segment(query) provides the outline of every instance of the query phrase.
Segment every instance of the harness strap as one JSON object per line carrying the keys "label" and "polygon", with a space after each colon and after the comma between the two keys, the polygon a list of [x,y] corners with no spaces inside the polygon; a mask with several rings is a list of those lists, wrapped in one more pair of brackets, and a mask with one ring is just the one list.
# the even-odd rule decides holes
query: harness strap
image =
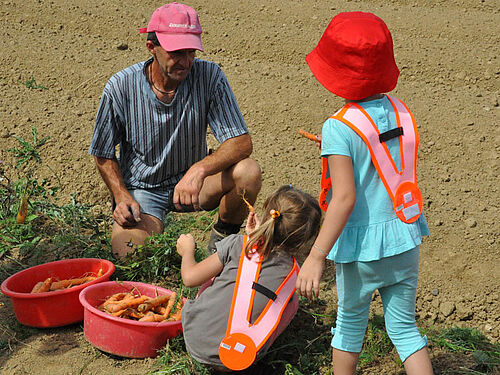
{"label": "harness strap", "polygon": [[[233,294],[233,298],[225,336],[219,346],[219,357],[224,365],[231,370],[242,370],[248,367],[254,362],[257,352],[267,341],[278,325],[285,308],[295,292],[295,285],[298,274],[299,268],[295,259],[292,269],[275,292],[257,283],[263,261],[256,250],[249,260],[245,253],[245,248],[247,237],[245,236]],[[252,310],[256,291],[265,295],[270,299],[256,321],[250,324]]]}
{"label": "harness strap", "polygon": [[275,293],[266,287],[262,285],[255,282],[253,282],[252,287],[252,289],[254,289],[258,292],[259,292],[268,298],[274,301],[276,300],[277,296]]}
{"label": "harness strap", "polygon": [[[381,134],[372,118],[359,104],[352,102],[347,104],[331,117],[342,122],[349,127],[361,137],[369,150],[372,162],[393,203],[395,213],[403,222],[410,223],[416,221],[422,212],[422,195],[417,185],[416,166],[418,143],[418,133],[414,117],[404,103],[398,99],[387,96],[393,107],[396,118],[397,127]],[[395,137],[399,137],[401,164],[399,171],[385,142]],[[320,199],[320,205],[326,210],[328,204],[326,199],[331,188],[331,179],[322,179]],[[324,157],[323,167],[328,167]],[[324,169],[323,176],[327,176]]]}
{"label": "harness strap", "polygon": [[396,128],[395,128],[380,134],[379,137],[380,143],[386,142],[391,139],[401,136],[404,134],[403,129],[402,127],[398,127]]}

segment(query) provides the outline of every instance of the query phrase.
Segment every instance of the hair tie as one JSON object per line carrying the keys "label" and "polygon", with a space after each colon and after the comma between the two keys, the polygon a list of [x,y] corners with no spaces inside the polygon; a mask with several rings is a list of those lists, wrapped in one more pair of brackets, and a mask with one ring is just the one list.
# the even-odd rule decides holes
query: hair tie
{"label": "hair tie", "polygon": [[270,212],[270,214],[273,220],[281,216],[280,212],[278,210],[271,209]]}

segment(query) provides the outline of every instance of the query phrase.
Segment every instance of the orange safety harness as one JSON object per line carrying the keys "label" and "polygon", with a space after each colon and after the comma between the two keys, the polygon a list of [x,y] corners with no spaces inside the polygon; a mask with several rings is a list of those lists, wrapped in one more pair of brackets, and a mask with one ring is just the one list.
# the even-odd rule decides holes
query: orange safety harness
{"label": "orange safety harness", "polygon": [[[423,201],[421,192],[417,185],[416,166],[418,147],[418,133],[414,117],[405,104],[396,98],[387,96],[393,107],[395,112],[397,127],[381,134],[373,120],[365,110],[357,103],[348,103],[331,118],[339,120],[348,126],[361,137],[369,149],[372,161],[393,203],[394,210],[399,219],[406,223],[415,222],[421,214]],[[331,179],[329,174],[327,158],[322,159],[322,167],[321,190],[319,200],[320,207],[325,211],[331,198]],[[385,142],[395,137],[399,137],[401,161],[401,170],[398,170]]]}
{"label": "orange safety harness", "polygon": [[[247,239],[245,235],[236,280],[226,334],[219,346],[219,357],[224,366],[235,371],[246,369],[254,362],[258,351],[265,344],[280,322],[282,314],[295,291],[295,285],[298,274],[299,268],[295,258],[293,268],[275,292],[257,283],[259,278],[262,262],[261,256],[255,250],[249,260],[244,251]],[[262,312],[252,325],[250,321],[256,291],[264,294],[270,299]]]}

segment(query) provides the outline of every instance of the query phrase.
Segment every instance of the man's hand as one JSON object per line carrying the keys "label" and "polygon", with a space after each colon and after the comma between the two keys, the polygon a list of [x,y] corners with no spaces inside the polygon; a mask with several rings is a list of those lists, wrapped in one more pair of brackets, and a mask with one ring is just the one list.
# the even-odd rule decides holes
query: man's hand
{"label": "man's hand", "polygon": [[141,221],[140,214],[140,207],[138,203],[134,200],[128,200],[126,201],[122,201],[117,204],[113,213],[113,218],[120,226],[125,227],[132,227],[136,225]]}
{"label": "man's hand", "polygon": [[313,299],[313,296],[318,297],[319,295],[319,285],[320,281],[323,271],[324,267],[325,259],[322,255],[312,250],[309,255],[304,262],[299,272],[296,283],[296,289],[299,295],[306,297],[311,300]]}
{"label": "man's hand", "polygon": [[174,190],[173,203],[178,211],[183,211],[183,206],[192,207],[196,211],[200,211],[199,200],[199,194],[203,185],[205,176],[200,168],[195,165],[193,165],[176,185]]}
{"label": "man's hand", "polygon": [[196,246],[193,236],[190,234],[181,234],[178,239],[176,249],[177,249],[177,253],[182,257],[186,254],[186,251],[194,253],[195,251],[195,244]]}

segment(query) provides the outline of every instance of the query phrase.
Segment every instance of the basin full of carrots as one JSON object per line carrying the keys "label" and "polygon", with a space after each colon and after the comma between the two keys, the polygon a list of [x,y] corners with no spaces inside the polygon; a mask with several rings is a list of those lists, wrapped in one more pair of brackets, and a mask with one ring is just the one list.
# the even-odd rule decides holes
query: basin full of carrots
{"label": "basin full of carrots", "polygon": [[75,323],[83,320],[84,310],[79,301],[79,293],[86,287],[109,280],[115,269],[114,264],[108,260],[89,258],[78,258],[57,261],[38,265],[21,271],[7,278],[1,285],[1,292],[10,297],[17,320],[22,324],[29,326],[42,328],[63,326]]}
{"label": "basin full of carrots", "polygon": [[84,333],[87,341],[102,351],[119,356],[131,358],[138,358],[155,357],[160,349],[164,347],[168,340],[182,333],[181,312],[186,299],[175,292],[158,286],[138,282],[124,281],[109,281],[86,287],[80,294],[80,301],[84,308]]}

